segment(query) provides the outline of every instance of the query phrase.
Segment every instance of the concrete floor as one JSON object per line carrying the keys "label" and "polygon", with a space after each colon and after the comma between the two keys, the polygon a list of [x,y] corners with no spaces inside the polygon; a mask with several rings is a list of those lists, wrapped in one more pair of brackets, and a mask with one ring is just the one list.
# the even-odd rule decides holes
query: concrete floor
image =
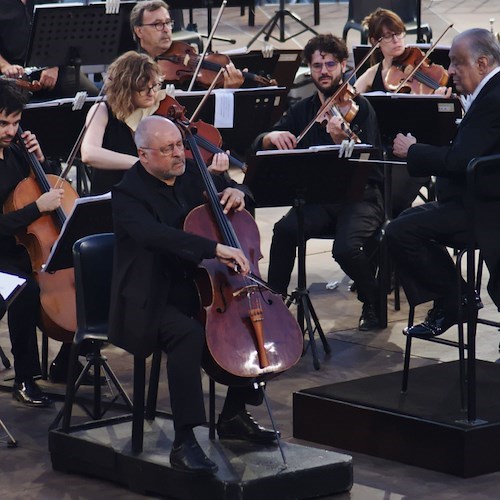
{"label": "concrete floor", "polygon": [[[329,383],[400,370],[402,366],[404,338],[401,332],[406,323],[407,307],[404,301],[400,312],[394,312],[392,295],[389,300],[389,325],[387,329],[373,333],[361,333],[356,328],[361,306],[348,288],[348,280],[331,258],[329,241],[313,240],[308,243],[307,275],[313,301],[332,350],[331,356],[325,357],[320,347],[321,369],[314,371],[309,351],[296,366],[268,384],[268,392],[278,427],[286,440],[292,437],[292,395],[295,391]],[[52,470],[47,445],[47,429],[63,403],[57,402],[54,408],[40,410],[27,408],[13,401],[9,392],[4,390],[0,392],[0,417],[20,443],[16,450],[0,446],[0,496],[6,499],[63,499],[112,498],[134,499],[140,497],[112,484],[91,478],[57,473]],[[446,499],[471,498],[477,499],[497,498],[500,485],[500,472],[471,479],[463,479],[364,455],[353,454],[354,472],[354,485],[351,491],[335,498],[361,500],[367,499],[432,498]],[[497,17],[496,29],[500,31],[500,4],[494,0],[431,1],[423,0],[422,21],[431,24],[436,37],[452,21],[455,26],[442,41],[450,43],[453,33],[470,27],[490,27],[489,19]],[[239,18],[239,9],[227,9],[220,24],[220,35],[238,38],[238,46],[244,45],[274,11],[274,5],[256,8],[256,26],[248,29],[245,18]],[[456,359],[457,350],[425,342],[414,342],[412,366]],[[287,209],[257,209],[256,219],[262,235],[262,275],[266,274],[272,225]],[[340,34],[347,17],[347,3],[326,3],[321,5],[321,26],[314,28],[321,32],[331,31]],[[499,360],[498,345],[500,337],[494,329],[480,326],[478,336],[478,358],[490,361]],[[131,389],[132,360],[129,355],[111,346],[105,350],[112,366],[127,389]],[[312,5],[298,4],[288,6],[312,26]],[[484,315],[497,319],[498,313],[483,289],[482,297],[485,304]],[[310,35],[306,33],[287,41],[282,47],[302,47]],[[5,322],[1,326],[0,344],[7,353],[10,348]],[[166,387],[160,387],[160,408],[169,409]],[[41,382],[47,390],[62,395],[65,386]],[[263,407],[252,412],[264,425],[269,422]],[[204,28],[204,12],[194,11],[201,32]],[[217,402],[219,409],[226,389],[217,387]],[[359,41],[359,35],[351,30],[348,41],[350,45]],[[340,286],[333,290],[327,290],[325,284],[337,280]],[[4,380],[12,376],[12,370],[1,370],[0,377]],[[51,356],[58,350],[57,342],[50,341]],[[422,305],[417,312],[419,318],[425,314],[426,307]],[[216,49],[228,48],[220,44],[213,44]],[[456,335],[453,329],[447,336],[452,338]],[[261,42],[257,42],[253,48],[260,48]]]}

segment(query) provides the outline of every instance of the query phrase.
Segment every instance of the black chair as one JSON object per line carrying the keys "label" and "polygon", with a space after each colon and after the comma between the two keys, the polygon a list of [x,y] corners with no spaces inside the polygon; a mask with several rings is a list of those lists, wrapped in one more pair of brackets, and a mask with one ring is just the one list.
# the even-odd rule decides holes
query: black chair
{"label": "black chair", "polygon": [[[343,37],[346,41],[349,29],[354,29],[360,31],[361,35],[361,43],[364,44],[368,43],[368,30],[361,24],[364,18],[378,8],[384,8],[392,11],[399,15],[405,25],[407,34],[417,34],[418,28],[418,19],[419,15],[418,10],[420,3],[416,0],[349,0],[348,19],[343,30]],[[432,30],[428,24],[421,24],[420,29],[421,36],[425,36],[427,41],[430,42],[432,38]]]}
{"label": "black chair", "polygon": [[[500,184],[499,180],[500,154],[474,158],[468,163],[467,172],[466,212],[468,228],[468,235],[466,245],[459,248],[456,258],[456,262],[459,297],[466,297],[465,310],[467,314],[466,330],[462,321],[464,310],[462,301],[457,305],[458,311],[458,340],[454,341],[439,337],[418,339],[459,348],[459,376],[461,391],[461,400],[462,408],[467,409],[468,421],[473,422],[476,418],[476,387],[475,370],[476,350],[475,343],[477,324],[483,324],[500,329],[500,321],[493,321],[478,317],[478,293],[481,289],[482,273],[484,261],[482,252],[476,236],[479,224],[483,224],[483,231],[486,217],[486,224],[498,219],[500,212]],[[407,336],[405,352],[402,385],[402,393],[408,390],[409,368],[411,352],[412,338]],[[466,289],[462,291],[462,263],[466,255]],[[413,324],[416,304],[410,304],[408,326]],[[478,249],[479,255],[476,266],[476,254]],[[500,242],[496,250],[500,252]]]}
{"label": "black chair", "polygon": [[172,37],[174,41],[179,41],[187,43],[191,45],[196,45],[200,54],[203,52],[203,43],[201,35],[195,31],[188,30],[185,28],[183,14],[182,9],[170,9],[169,13],[170,13],[171,18],[174,22],[172,33]]}
{"label": "black chair", "polygon": [[[108,327],[108,313],[110,301],[114,238],[114,234],[106,233],[87,236],[77,241],[73,247],[77,311],[77,328],[71,349],[67,387],[64,407],[56,418],[51,427],[56,427],[62,415],[62,432],[69,432],[73,404],[75,400],[75,395],[86,373],[93,367],[94,373],[94,393],[92,411],[81,405],[93,420],[101,419],[108,409],[120,396],[128,409],[132,412],[132,402],[118,380],[101,351],[102,344],[108,341],[107,331]],[[118,392],[104,408],[101,399],[101,368],[105,373]],[[87,356],[87,361],[81,374],[77,377],[77,366],[81,345],[84,340],[91,343],[93,349]]]}

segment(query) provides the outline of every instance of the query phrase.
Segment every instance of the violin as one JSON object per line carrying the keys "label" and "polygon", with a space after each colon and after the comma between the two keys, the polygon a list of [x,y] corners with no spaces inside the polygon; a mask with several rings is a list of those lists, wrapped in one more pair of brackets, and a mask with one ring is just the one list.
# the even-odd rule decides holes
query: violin
{"label": "violin", "polygon": [[17,141],[31,167],[32,175],[19,183],[4,204],[4,213],[19,210],[37,200],[43,193],[47,192],[53,187],[64,188],[62,207],[52,212],[44,214],[16,235],[16,240],[26,248],[30,258],[34,274],[40,288],[41,316],[42,329],[47,336],[59,341],[70,342],[76,329],[76,301],[73,269],[67,269],[59,270],[54,273],[41,272],[43,263],[47,261],[51,248],[58,237],[66,216],[71,210],[78,195],[68,182],[55,175],[46,174],[36,156],[28,151],[21,136],[22,131],[19,126],[16,136]]}
{"label": "violin", "polygon": [[[221,148],[222,144],[222,136],[216,127],[201,120],[190,123],[194,138],[198,146],[202,148],[200,152],[205,163],[211,163],[214,154],[219,153],[228,154]],[[177,100],[172,97],[167,95],[160,103],[160,105],[155,114],[166,117],[173,121],[176,116],[182,116],[185,121],[185,107],[180,104]],[[228,155],[230,165],[236,166],[245,172],[247,168],[246,164],[230,154]],[[192,153],[189,149],[185,151],[186,158],[193,159]]]}
{"label": "violin", "polygon": [[[155,58],[160,67],[166,82],[178,82],[182,83],[191,79],[201,58],[193,47],[185,42],[175,41],[167,51],[161,55]],[[222,54],[212,53],[205,56],[201,64],[196,80],[199,85],[208,88],[216,76],[220,69],[224,67],[231,62],[228,56]],[[244,78],[261,86],[277,85],[277,81],[245,71],[242,73]],[[216,87],[219,88],[223,87],[224,81],[223,74],[217,78]]]}
{"label": "violin", "polygon": [[260,278],[257,261],[261,258],[259,233],[255,221],[247,211],[224,213],[224,207],[220,205],[219,195],[200,153],[195,139],[178,109],[172,109],[169,113],[187,141],[204,182],[209,202],[192,210],[185,219],[184,230],[242,250],[250,261],[250,273],[244,276],[230,269],[216,259],[208,259],[201,262],[197,284],[203,309],[202,320],[205,326],[206,347],[203,362],[204,370],[217,382],[227,385],[247,385],[249,379],[265,380],[290,368],[300,359],[303,347],[303,336],[298,324],[279,294],[272,292]]}
{"label": "violin", "polygon": [[[359,107],[354,100],[357,94],[356,90],[348,83],[335,98],[331,101],[325,109],[323,114],[318,117],[318,122],[323,123],[327,122],[331,117],[335,116],[341,119],[341,125],[342,129],[346,134],[349,139],[359,144],[361,141],[357,135],[360,131],[358,126],[351,128],[350,124],[357,114],[359,110]],[[352,129],[356,127],[356,131]]]}
{"label": "violin", "polygon": [[[388,91],[397,91],[402,93],[423,94],[431,94],[440,87],[447,86],[449,78],[448,72],[443,66],[430,62],[422,51],[417,47],[407,47],[401,56],[394,59],[385,77],[384,84]],[[399,89],[400,85],[413,70],[414,72],[411,78]],[[420,67],[414,71],[417,66]]]}
{"label": "violin", "polygon": [[35,92],[40,91],[42,87],[40,82],[37,80],[30,81],[30,80],[23,77],[17,78],[11,78],[1,74],[0,78],[11,81],[20,87],[31,92]]}

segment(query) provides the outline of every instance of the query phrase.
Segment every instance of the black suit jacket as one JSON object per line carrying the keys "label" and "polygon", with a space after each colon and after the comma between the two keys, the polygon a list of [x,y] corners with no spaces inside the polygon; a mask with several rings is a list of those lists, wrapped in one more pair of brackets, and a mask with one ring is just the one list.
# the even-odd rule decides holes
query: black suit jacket
{"label": "black suit jacket", "polygon": [[[466,167],[473,158],[500,153],[500,72],[489,80],[473,102],[458,128],[456,136],[449,146],[440,147],[421,144],[411,145],[408,154],[408,167],[410,174],[416,176],[433,175],[437,176],[437,194],[439,202],[455,201],[464,204],[466,189]],[[500,202],[478,203],[479,211],[476,226],[476,241],[484,256],[490,272],[489,293],[496,305],[500,308],[500,238],[491,238],[492,231],[497,233],[497,222],[500,218]]]}
{"label": "black suit jacket", "polygon": [[[170,301],[169,297],[174,279],[182,279],[204,259],[214,258],[216,242],[199,236],[187,233],[181,229],[185,217],[190,210],[206,201],[203,194],[205,190],[201,176],[196,167],[188,162],[185,173],[177,178],[173,189],[168,188],[160,181],[146,172],[139,161],[125,174],[123,180],[112,190],[112,201],[115,238],[115,247],[110,314],[109,336],[112,343],[136,355],[147,357],[156,347],[160,320],[163,309]],[[237,187],[234,182],[229,183],[224,176],[213,176],[219,190],[229,186]]]}

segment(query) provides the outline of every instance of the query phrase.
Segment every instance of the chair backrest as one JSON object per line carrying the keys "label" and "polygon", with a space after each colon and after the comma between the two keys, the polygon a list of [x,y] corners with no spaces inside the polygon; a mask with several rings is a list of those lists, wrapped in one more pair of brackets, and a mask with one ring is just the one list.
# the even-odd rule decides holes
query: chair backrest
{"label": "chair backrest", "polygon": [[369,14],[373,12],[379,7],[390,10],[398,14],[405,24],[416,22],[417,16],[417,11],[419,2],[416,0],[349,0],[348,19],[360,23]]}
{"label": "chair backrest", "polygon": [[78,328],[88,331],[94,329],[100,329],[107,324],[111,291],[111,283],[113,263],[114,233],[104,233],[87,236],[78,240],[73,247],[73,258],[74,262]]}

